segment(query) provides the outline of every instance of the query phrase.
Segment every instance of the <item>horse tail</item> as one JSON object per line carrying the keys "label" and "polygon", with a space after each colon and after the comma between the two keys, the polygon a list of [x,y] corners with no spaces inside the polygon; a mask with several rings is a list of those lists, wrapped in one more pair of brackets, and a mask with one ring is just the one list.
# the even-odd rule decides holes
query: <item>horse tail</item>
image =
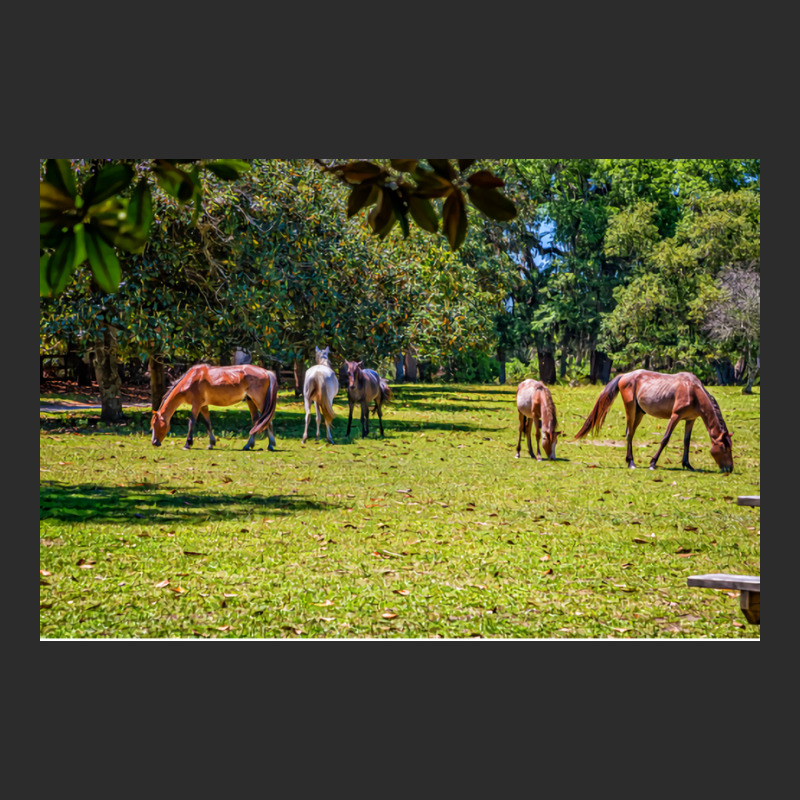
{"label": "horse tail", "polygon": [[249,435],[254,435],[264,430],[271,421],[276,410],[278,389],[277,380],[274,376],[270,375],[269,379],[270,383],[270,387],[265,402],[264,408],[261,414],[249,432]]}
{"label": "horse tail", "polygon": [[599,396],[591,412],[581,428],[573,438],[578,439],[584,437],[590,430],[594,433],[598,432],[603,424],[610,408],[619,391],[619,381],[623,375],[619,375],[608,383]]}
{"label": "horse tail", "polygon": [[324,379],[320,376],[315,376],[316,390],[319,396],[318,402],[327,426],[331,424],[335,416],[331,401],[326,390]]}
{"label": "horse tail", "polygon": [[386,404],[392,402],[393,398],[393,394],[392,390],[386,381],[380,378],[380,385],[381,405]]}

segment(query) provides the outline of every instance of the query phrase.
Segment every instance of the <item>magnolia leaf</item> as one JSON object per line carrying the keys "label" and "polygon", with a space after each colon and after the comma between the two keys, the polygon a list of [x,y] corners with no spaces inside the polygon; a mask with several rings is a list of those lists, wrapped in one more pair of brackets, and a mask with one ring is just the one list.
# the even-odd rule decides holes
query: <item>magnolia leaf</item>
{"label": "magnolia leaf", "polygon": [[516,216],[516,209],[513,203],[506,197],[498,192],[497,189],[471,186],[468,190],[468,194],[472,204],[490,218],[501,221],[508,221],[512,219]]}
{"label": "magnolia leaf", "polygon": [[77,196],[77,189],[75,175],[72,169],[69,159],[47,159],[45,166],[45,181],[58,189],[73,199]]}
{"label": "magnolia leaf", "polygon": [[435,210],[429,200],[415,195],[410,195],[407,199],[408,208],[412,217],[419,227],[429,232],[434,233],[438,231],[439,220]]}
{"label": "magnolia leaf", "polygon": [[[76,225],[74,229],[66,234],[46,264],[45,280],[52,294],[57,295],[61,293],[67,285],[76,267],[86,259],[87,253],[84,242],[83,225]],[[40,259],[40,272],[41,270],[41,257]]]}
{"label": "magnolia leaf", "polygon": [[392,189],[386,188],[385,191],[389,198],[395,216],[399,222],[405,238],[409,236],[409,228],[407,216],[408,212],[408,207],[406,203],[398,192]]}
{"label": "magnolia leaf", "polygon": [[467,229],[467,220],[465,204],[462,193],[458,190],[454,190],[445,201],[442,214],[443,230],[453,251],[458,250],[466,237]]}
{"label": "magnolia leaf", "polygon": [[40,219],[51,219],[54,213],[60,214],[64,211],[74,209],[75,203],[72,197],[59,188],[46,181],[40,181]]}
{"label": "magnolia leaf", "polygon": [[50,256],[47,254],[42,254],[40,257],[40,296],[47,297],[51,295],[51,288],[47,279],[47,269]]}
{"label": "magnolia leaf", "polygon": [[369,184],[357,185],[352,189],[348,198],[347,207],[347,214],[348,218],[352,217],[366,205],[375,187]]}
{"label": "magnolia leaf", "polygon": [[368,161],[355,161],[338,168],[342,175],[348,183],[358,184],[370,179],[374,179],[381,175],[383,171],[380,166]]}
{"label": "magnolia leaf", "polygon": [[418,185],[413,192],[415,196],[424,198],[443,197],[448,195],[456,189],[451,181],[430,171],[418,169],[412,176]]}
{"label": "magnolia leaf", "polygon": [[118,258],[112,246],[106,242],[93,223],[86,233],[85,242],[90,265],[96,281],[102,290],[111,293],[117,291],[121,277],[121,270]]}
{"label": "magnolia leaf", "polygon": [[131,183],[135,174],[133,169],[127,164],[112,164],[101,169],[89,179],[83,190],[83,200],[87,207],[98,204],[120,193]]}
{"label": "magnolia leaf", "polygon": [[432,166],[437,174],[451,181],[456,177],[456,173],[448,159],[427,159],[428,163]]}
{"label": "magnolia leaf", "polygon": [[128,203],[126,216],[124,224],[120,228],[120,233],[124,235],[132,235],[136,238],[141,238],[146,241],[150,226],[154,217],[152,197],[147,179],[142,178],[135,188]]}
{"label": "magnolia leaf", "polygon": [[413,172],[417,167],[418,159],[390,159],[391,166],[398,171],[407,172]]}
{"label": "magnolia leaf", "polygon": [[250,165],[246,161],[238,159],[220,159],[208,163],[205,165],[214,175],[223,180],[234,180],[239,178],[246,171],[250,169]]}
{"label": "magnolia leaf", "polygon": [[504,181],[496,176],[489,170],[480,170],[470,175],[467,180],[471,187],[495,188],[504,186]]}

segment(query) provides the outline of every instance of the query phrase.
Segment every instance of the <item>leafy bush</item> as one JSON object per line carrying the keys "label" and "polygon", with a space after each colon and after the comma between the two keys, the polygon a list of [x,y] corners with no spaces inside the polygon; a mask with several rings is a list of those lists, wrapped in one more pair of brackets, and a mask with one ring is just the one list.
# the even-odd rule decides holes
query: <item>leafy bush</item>
{"label": "leafy bush", "polygon": [[537,370],[530,364],[526,364],[515,358],[505,364],[506,373],[506,380],[507,384],[517,384],[527,378],[536,378],[539,376],[534,374]]}

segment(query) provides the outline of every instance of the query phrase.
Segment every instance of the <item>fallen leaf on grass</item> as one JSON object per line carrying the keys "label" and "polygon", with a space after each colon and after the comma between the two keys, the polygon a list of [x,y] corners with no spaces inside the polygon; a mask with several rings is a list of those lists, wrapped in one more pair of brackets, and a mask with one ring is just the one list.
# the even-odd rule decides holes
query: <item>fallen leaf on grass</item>
{"label": "fallen leaf on grass", "polygon": [[184,593],[188,591],[188,590],[180,586],[173,587],[171,586],[169,587],[173,592],[178,593]]}
{"label": "fallen leaf on grass", "polygon": [[326,599],[326,600],[320,603],[314,603],[313,605],[324,607],[326,606],[330,606],[334,604],[334,601],[330,599]]}
{"label": "fallen leaf on grass", "polygon": [[397,590],[393,590],[394,593],[404,596],[406,596],[410,594],[410,590],[404,589],[401,589]]}
{"label": "fallen leaf on grass", "polygon": [[170,581],[166,579],[155,585],[155,588],[163,588],[169,585]]}
{"label": "fallen leaf on grass", "polygon": [[694,526],[685,526],[683,530],[691,532],[699,530],[698,529],[698,528]]}
{"label": "fallen leaf on grass", "polygon": [[636,537],[631,540],[635,543],[640,543],[642,544],[649,543],[648,540],[637,537]]}
{"label": "fallen leaf on grass", "polygon": [[539,561],[545,562],[550,560],[550,556],[546,554],[544,556],[540,557]]}
{"label": "fallen leaf on grass", "polygon": [[233,626],[229,625],[225,625],[223,626],[219,626],[218,625],[217,630],[224,631],[229,631],[233,629]]}
{"label": "fallen leaf on grass", "polygon": [[209,638],[211,634],[203,632],[202,632],[195,630],[191,630],[192,634],[195,635],[200,636],[204,638]]}
{"label": "fallen leaf on grass", "polygon": [[44,576],[49,576],[53,573],[49,572],[51,571],[40,569],[40,574]]}
{"label": "fallen leaf on grass", "polygon": [[553,573],[553,569],[551,568],[541,574],[544,575],[552,575]]}
{"label": "fallen leaf on grass", "polygon": [[236,597],[239,596],[235,593],[223,593],[223,597],[228,598]]}
{"label": "fallen leaf on grass", "polygon": [[387,612],[382,614],[382,617],[386,619],[392,619],[397,617],[398,615],[394,613]]}

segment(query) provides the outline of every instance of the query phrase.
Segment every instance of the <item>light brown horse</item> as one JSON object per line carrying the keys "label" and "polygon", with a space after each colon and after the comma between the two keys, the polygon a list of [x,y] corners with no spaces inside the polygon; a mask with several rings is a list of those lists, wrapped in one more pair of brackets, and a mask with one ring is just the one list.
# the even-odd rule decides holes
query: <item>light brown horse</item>
{"label": "light brown horse", "polygon": [[273,451],[275,442],[272,425],[277,402],[277,379],[274,372],[249,364],[230,366],[212,366],[201,364],[191,368],[172,385],[164,397],[158,410],[154,412],[151,421],[153,446],[160,446],[170,429],[170,421],[176,410],[183,404],[191,405],[188,434],[184,449],[190,449],[199,413],[209,431],[208,449],[212,449],[216,441],[211,425],[209,406],[228,406],[245,399],[251,412],[252,428],[249,432],[249,439],[243,449],[248,450],[253,447],[256,434],[267,428],[269,440],[269,450]]}
{"label": "light brown horse", "polygon": [[669,420],[664,436],[650,463],[650,469],[655,469],[657,461],[680,420],[685,420],[683,467],[692,470],[689,460],[689,447],[693,423],[698,416],[702,419],[710,436],[712,456],[722,471],[728,473],[733,471],[731,435],[728,431],[717,402],[694,374],[687,372],[667,374],[640,369],[619,375],[606,385],[585,422],[574,438],[582,438],[591,430],[596,433],[602,425],[610,407],[619,392],[622,396],[627,420],[626,434],[627,444],[626,461],[630,469],[635,468],[632,447],[633,434],[645,414]]}
{"label": "light brown horse", "polygon": [[[541,462],[540,440],[547,459],[556,460],[556,445],[560,431],[557,431],[557,418],[555,405],[548,387],[542,382],[527,378],[518,385],[516,399],[519,416],[519,435],[515,458],[519,458],[523,433],[526,435],[529,455]],[[537,447],[535,456],[532,448],[531,433],[535,425]]]}
{"label": "light brown horse", "polygon": [[382,423],[382,406],[392,401],[393,393],[387,382],[373,370],[363,368],[363,361],[345,361],[340,370],[340,379],[347,392],[349,407],[349,414],[347,432],[346,436],[350,435],[354,407],[356,402],[360,403],[361,417],[362,439],[369,434],[369,404],[374,402],[374,408],[379,420],[380,434],[384,437],[384,431]]}

